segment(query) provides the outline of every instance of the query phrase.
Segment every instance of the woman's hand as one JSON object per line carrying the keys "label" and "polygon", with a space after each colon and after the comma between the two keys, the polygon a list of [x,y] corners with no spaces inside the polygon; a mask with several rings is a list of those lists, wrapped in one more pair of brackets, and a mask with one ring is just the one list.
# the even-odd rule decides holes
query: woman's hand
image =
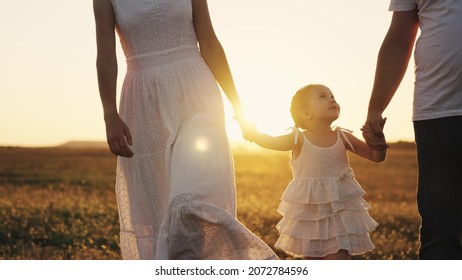
{"label": "woman's hand", "polygon": [[257,132],[256,125],[247,118],[241,105],[237,108],[239,109],[235,109],[235,113],[234,117],[235,119],[239,124],[243,134],[242,135],[244,139],[253,142],[254,137]]}
{"label": "woman's hand", "polygon": [[121,119],[119,115],[114,115],[105,119],[106,125],[106,129],[107,141],[110,149],[113,154],[119,156],[130,158],[134,155],[133,151],[131,150],[129,146],[133,145],[132,137],[129,129],[125,122]]}

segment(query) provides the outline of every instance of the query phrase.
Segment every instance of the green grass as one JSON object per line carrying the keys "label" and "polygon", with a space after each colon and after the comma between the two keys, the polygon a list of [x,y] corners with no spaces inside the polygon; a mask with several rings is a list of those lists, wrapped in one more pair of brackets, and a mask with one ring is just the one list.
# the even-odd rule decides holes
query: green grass
{"label": "green grass", "polygon": [[[0,259],[120,259],[118,216],[114,190],[115,158],[104,149],[22,148],[0,148],[0,254]],[[350,160],[358,181],[366,191],[365,198],[372,207],[370,214],[381,224],[370,236],[377,247],[375,251],[353,258],[358,259],[417,259],[419,219],[415,205],[416,171],[415,151],[413,145],[401,145],[391,146],[387,160],[377,165],[350,154]],[[283,191],[291,178],[291,171],[288,163],[289,153],[254,150],[234,148],[237,189],[238,219],[272,247],[278,236],[275,226],[281,217],[276,211]],[[276,251],[281,258],[291,258],[280,251]]]}

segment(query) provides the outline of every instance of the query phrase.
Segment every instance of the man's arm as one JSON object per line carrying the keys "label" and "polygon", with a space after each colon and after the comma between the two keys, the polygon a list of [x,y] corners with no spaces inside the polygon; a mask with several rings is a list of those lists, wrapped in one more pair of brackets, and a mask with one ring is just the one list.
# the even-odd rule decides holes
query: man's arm
{"label": "man's arm", "polygon": [[383,133],[383,122],[382,113],[389,104],[402,80],[408,66],[415,40],[418,28],[418,10],[411,11],[394,12],[390,26],[379,52],[374,83],[370,100],[367,119],[364,127],[370,127],[375,133],[379,134]]}

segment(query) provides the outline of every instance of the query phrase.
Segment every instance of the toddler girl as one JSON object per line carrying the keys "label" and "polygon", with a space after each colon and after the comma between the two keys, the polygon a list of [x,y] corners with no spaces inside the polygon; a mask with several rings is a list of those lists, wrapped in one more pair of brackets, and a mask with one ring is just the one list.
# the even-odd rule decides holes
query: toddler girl
{"label": "toddler girl", "polygon": [[283,195],[278,211],[283,217],[276,227],[281,234],[274,247],[283,250],[289,254],[302,256],[306,259],[350,259],[352,255],[362,254],[375,248],[368,233],[376,228],[377,224],[368,214],[369,205],[362,197],[365,193],[354,177],[353,172],[348,163],[347,150],[372,161],[379,162],[385,160],[387,148],[383,134],[375,136],[374,149],[348,132],[338,128],[332,129],[331,125],[339,116],[340,108],[329,88],[323,85],[314,84],[306,86],[299,90],[292,99],[291,112],[295,125],[294,131],[290,134],[274,137],[259,133],[255,128],[246,127],[243,137],[265,148],[284,151],[292,151],[291,164],[293,176]]}

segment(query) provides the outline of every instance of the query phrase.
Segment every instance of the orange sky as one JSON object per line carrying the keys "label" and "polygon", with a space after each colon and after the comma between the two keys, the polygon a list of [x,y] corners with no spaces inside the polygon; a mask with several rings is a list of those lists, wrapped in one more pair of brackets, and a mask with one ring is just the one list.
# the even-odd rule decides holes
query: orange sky
{"label": "orange sky", "polygon": [[[334,124],[354,130],[355,135],[360,136],[359,129],[364,121],[373,80],[378,49],[387,30],[391,15],[387,10],[389,0],[377,1],[364,0],[348,1],[337,1],[335,7],[329,1],[303,0],[287,0],[283,1],[265,0],[240,0],[228,1],[210,0],[209,7],[216,32],[226,52],[241,98],[260,130],[272,134],[282,133],[292,124],[289,112],[290,99],[297,89],[308,83],[322,83],[330,87],[342,107],[341,117]],[[54,145],[73,140],[105,140],[105,133],[97,87],[95,63],[96,50],[94,24],[91,1],[60,1],[56,0],[40,1],[25,0],[5,2],[0,12],[0,31],[3,39],[0,45],[1,76],[0,91],[0,145],[16,145],[31,146]],[[413,77],[411,65],[403,83],[385,114],[388,118],[386,131],[389,141],[413,140],[411,116]],[[225,101],[227,112],[227,130],[231,140],[241,140],[239,128],[232,118],[229,104]],[[125,72],[124,58],[119,47],[119,87]]]}

